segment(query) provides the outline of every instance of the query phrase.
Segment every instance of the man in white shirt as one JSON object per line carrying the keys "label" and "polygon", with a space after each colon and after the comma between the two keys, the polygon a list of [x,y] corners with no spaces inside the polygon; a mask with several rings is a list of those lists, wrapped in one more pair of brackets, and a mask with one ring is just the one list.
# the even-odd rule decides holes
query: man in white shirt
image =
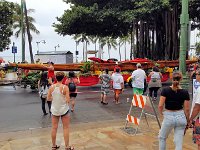
{"label": "man in white shirt", "polygon": [[[193,101],[191,111],[191,115],[189,121],[190,119],[189,123],[189,127],[192,127],[192,123],[194,120],[193,135],[193,140],[195,144],[198,144],[198,150],[200,150],[200,124],[199,120],[200,114],[199,116],[200,108],[200,88],[199,86],[193,98]],[[196,71],[196,79],[199,83],[200,81],[200,70]]]}
{"label": "man in white shirt", "polygon": [[112,74],[112,79],[113,85],[112,83],[114,91],[114,95],[115,103],[117,104],[121,103],[119,101],[119,96],[122,92],[124,87],[124,80],[121,74],[120,73],[120,69],[118,68],[116,68],[116,72]]}
{"label": "man in white shirt", "polygon": [[135,94],[142,95],[144,91],[144,83],[146,79],[146,74],[144,70],[142,70],[142,67],[140,63],[137,63],[136,68],[137,66],[137,70],[133,71],[132,76],[131,75],[132,80],[133,94]]}

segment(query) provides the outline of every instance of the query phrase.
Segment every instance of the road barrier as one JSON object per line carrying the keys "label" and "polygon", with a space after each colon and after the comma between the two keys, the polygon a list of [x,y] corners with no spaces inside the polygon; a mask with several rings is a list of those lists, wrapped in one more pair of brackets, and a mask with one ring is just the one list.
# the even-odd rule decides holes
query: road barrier
{"label": "road barrier", "polygon": [[[127,125],[129,122],[134,124],[138,126],[137,127],[135,131],[135,135],[137,132],[143,115],[144,115],[146,122],[149,128],[149,124],[147,120],[147,115],[154,117],[155,117],[160,128],[161,128],[161,127],[156,111],[153,103],[151,98],[149,96],[139,95],[134,94],[133,97],[129,111],[126,118],[125,128],[127,128]],[[140,112],[139,118],[132,116],[131,115],[132,110],[133,106],[134,106],[141,109],[141,114]]]}

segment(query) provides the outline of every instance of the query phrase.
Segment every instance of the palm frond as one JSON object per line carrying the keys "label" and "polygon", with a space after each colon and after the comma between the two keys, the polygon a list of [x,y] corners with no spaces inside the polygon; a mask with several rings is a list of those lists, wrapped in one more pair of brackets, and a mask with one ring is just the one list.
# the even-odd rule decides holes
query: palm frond
{"label": "palm frond", "polygon": [[20,33],[21,33],[21,29],[15,32],[15,37],[18,38]]}

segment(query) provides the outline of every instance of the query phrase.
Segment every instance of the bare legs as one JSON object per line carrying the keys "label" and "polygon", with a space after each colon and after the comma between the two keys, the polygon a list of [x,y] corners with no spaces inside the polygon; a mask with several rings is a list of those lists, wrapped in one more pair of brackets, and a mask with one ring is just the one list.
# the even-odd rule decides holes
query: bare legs
{"label": "bare legs", "polygon": [[101,103],[105,105],[109,104],[108,103],[107,101],[106,103],[106,97],[107,97],[105,93],[101,93]]}
{"label": "bare legs", "polygon": [[56,145],[56,136],[58,127],[59,117],[57,116],[53,116],[52,114],[52,129],[51,133],[52,141],[52,146],[55,147]]}
{"label": "bare legs", "polygon": [[[66,115],[62,117],[61,118],[63,126],[63,134],[66,148],[67,147],[69,147],[69,128],[70,118],[68,113],[67,115]],[[52,115],[52,130],[51,134],[52,140],[52,147],[55,147],[56,145],[56,137],[58,126],[59,118],[61,117],[55,116]]]}
{"label": "bare legs", "polygon": [[75,97],[74,97],[69,98],[71,99],[71,111],[73,112],[74,111],[75,103]]}
{"label": "bare legs", "polygon": [[119,89],[115,89],[114,93],[114,97],[116,104],[117,104],[121,103],[119,101],[119,95],[121,92],[121,90]]}
{"label": "bare legs", "polygon": [[70,119],[69,114],[66,115],[61,118],[62,119],[63,127],[63,134],[65,143],[65,147],[69,147],[69,127]]}

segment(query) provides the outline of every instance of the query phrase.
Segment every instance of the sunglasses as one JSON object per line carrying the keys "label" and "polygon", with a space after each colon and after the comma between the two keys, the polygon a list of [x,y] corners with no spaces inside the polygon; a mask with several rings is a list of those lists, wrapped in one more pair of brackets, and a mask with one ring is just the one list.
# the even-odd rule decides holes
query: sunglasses
{"label": "sunglasses", "polygon": [[181,77],[177,76],[178,77],[173,77],[173,80],[176,81],[180,81],[181,79]]}

